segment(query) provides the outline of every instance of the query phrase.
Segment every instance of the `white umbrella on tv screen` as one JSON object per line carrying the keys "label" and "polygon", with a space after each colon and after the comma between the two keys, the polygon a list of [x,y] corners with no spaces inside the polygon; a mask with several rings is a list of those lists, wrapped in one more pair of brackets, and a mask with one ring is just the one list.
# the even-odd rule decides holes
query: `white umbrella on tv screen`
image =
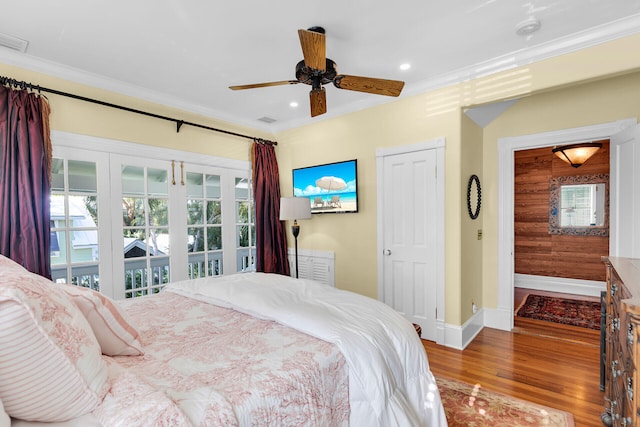
{"label": "white umbrella on tv screen", "polygon": [[320,188],[328,190],[328,192],[342,190],[346,188],[347,186],[346,182],[341,178],[333,176],[325,176],[315,181],[316,186]]}

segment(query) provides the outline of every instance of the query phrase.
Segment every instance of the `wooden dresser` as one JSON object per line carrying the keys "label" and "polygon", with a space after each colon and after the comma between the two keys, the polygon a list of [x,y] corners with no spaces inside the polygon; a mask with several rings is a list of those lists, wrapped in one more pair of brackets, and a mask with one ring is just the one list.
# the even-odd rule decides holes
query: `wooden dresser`
{"label": "wooden dresser", "polygon": [[613,426],[638,426],[640,419],[640,379],[638,375],[640,364],[640,259],[635,259],[615,257],[602,257],[607,269],[607,285],[606,304],[603,308],[606,312],[605,367],[605,412],[602,416],[603,424]]}

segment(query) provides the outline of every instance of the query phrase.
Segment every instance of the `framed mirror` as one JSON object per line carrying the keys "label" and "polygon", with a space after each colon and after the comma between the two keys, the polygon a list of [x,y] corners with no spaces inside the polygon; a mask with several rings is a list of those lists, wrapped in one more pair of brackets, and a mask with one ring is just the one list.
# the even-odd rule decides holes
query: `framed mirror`
{"label": "framed mirror", "polygon": [[558,177],[550,179],[549,218],[549,234],[555,234],[594,236],[609,236],[609,174],[598,174],[596,175],[585,175]]}
{"label": "framed mirror", "polygon": [[475,220],[479,215],[481,207],[481,188],[480,181],[477,175],[473,174],[469,179],[467,187],[467,192],[466,196],[468,213],[471,219]]}

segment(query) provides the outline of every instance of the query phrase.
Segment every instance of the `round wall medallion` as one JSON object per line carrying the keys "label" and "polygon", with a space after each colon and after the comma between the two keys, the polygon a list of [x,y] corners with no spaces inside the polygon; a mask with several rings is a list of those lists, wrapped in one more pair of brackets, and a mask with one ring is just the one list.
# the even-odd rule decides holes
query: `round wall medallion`
{"label": "round wall medallion", "polygon": [[[478,176],[474,174],[469,179],[467,189],[467,207],[470,218],[474,220],[477,218],[480,212],[481,204],[481,185]],[[472,202],[475,206],[474,210],[472,210]]]}

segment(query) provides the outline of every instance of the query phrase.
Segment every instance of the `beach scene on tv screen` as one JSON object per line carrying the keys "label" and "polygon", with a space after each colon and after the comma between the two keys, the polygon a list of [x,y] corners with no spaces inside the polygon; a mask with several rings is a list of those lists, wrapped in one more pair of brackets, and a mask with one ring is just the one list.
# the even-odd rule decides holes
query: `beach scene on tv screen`
{"label": "beach scene on tv screen", "polygon": [[299,197],[307,197],[310,201],[312,213],[326,213],[357,212],[356,160],[315,166],[293,170],[294,196]]}

